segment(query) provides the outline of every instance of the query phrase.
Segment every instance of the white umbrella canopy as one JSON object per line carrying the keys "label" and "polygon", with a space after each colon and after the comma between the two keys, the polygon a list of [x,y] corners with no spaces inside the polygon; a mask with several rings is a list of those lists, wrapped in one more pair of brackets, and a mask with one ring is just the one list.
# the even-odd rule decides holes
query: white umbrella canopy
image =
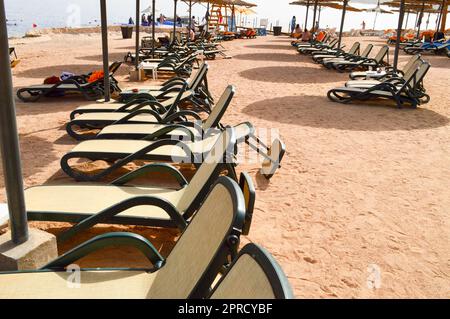
{"label": "white umbrella canopy", "polygon": [[[142,11],[141,13],[144,14],[152,14],[153,12],[152,6],[149,6],[149,7]],[[155,8],[155,14],[160,14],[161,12],[161,11]]]}

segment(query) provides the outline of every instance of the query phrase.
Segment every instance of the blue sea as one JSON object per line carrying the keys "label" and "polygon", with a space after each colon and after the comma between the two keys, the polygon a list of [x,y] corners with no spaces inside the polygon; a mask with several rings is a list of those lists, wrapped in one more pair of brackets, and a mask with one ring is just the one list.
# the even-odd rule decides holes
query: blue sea
{"label": "blue sea", "polygon": [[[100,23],[100,0],[70,0],[66,1],[62,0],[5,0],[8,29],[9,37],[21,37],[35,26],[39,28],[68,27],[79,27],[98,26]],[[126,24],[131,16],[135,19],[135,0],[108,0],[108,25],[115,25]],[[168,17],[173,17],[173,1],[165,1],[159,0],[156,7],[157,11],[157,17],[161,13]],[[179,15],[184,16],[187,14],[187,7],[181,0],[178,5]],[[151,0],[141,0],[141,11],[146,9],[151,5]],[[197,5],[194,9],[193,14],[204,14],[205,9],[201,6]]]}

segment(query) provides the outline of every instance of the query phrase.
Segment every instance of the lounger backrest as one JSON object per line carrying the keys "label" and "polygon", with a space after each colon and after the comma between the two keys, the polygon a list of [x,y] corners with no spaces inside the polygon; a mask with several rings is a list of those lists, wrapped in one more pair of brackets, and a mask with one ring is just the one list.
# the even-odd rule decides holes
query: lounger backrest
{"label": "lounger backrest", "polygon": [[235,87],[230,84],[225,90],[220,98],[216,104],[213,108],[206,121],[203,123],[202,128],[205,131],[211,128],[217,127],[220,122],[230,103],[235,93]]}
{"label": "lounger backrest", "polygon": [[415,63],[420,59],[420,55],[414,55],[414,56],[410,58],[410,59],[404,67],[403,70],[404,73],[407,73],[410,69],[415,68]]}
{"label": "lounger backrest", "polygon": [[374,59],[378,64],[382,62],[387,54],[388,54],[389,48],[388,46],[383,46],[379,51],[377,54]]}
{"label": "lounger backrest", "polygon": [[410,66],[409,67],[407,71],[405,72],[403,77],[405,81],[409,81],[414,75],[415,77],[416,72],[420,66],[423,62],[421,59],[416,59],[412,65]]}
{"label": "lounger backrest", "polygon": [[417,71],[413,80],[413,83],[410,84],[414,87],[415,87],[422,82],[425,76],[429,70],[431,66],[428,62],[422,62]]}
{"label": "lounger backrest", "polygon": [[361,54],[360,56],[363,57],[368,57],[373,48],[373,45],[372,44],[368,44],[365,49]]}
{"label": "lounger backrest", "polygon": [[203,63],[201,67],[200,67],[196,76],[190,84],[190,89],[194,91],[197,91],[207,74],[209,67],[207,63]]}
{"label": "lounger backrest", "polygon": [[356,54],[360,47],[360,43],[359,42],[355,42],[352,46],[348,52],[348,53],[354,55],[352,54]]}
{"label": "lounger backrest", "polygon": [[293,295],[291,287],[282,269],[273,257],[264,249],[254,244],[247,244],[241,251],[237,259],[233,264],[230,269],[220,280],[211,295],[211,299],[292,299]]}
{"label": "lounger backrest", "polygon": [[177,206],[178,210],[189,216],[186,212],[191,212],[191,206],[200,198],[204,197],[212,182],[217,176],[221,167],[224,162],[227,152],[234,152],[234,148],[236,141],[235,133],[233,129],[228,129],[221,133],[217,140],[217,141],[200,166],[186,188]]}
{"label": "lounger backrest", "polygon": [[167,298],[186,299],[190,297],[198,297],[199,290],[209,287],[226,259],[228,238],[236,233],[235,229],[242,227],[245,209],[243,196],[237,184],[227,177],[222,177],[212,188],[205,201],[185,230],[168,257],[163,267],[159,270],[148,294],[147,298],[158,299]]}

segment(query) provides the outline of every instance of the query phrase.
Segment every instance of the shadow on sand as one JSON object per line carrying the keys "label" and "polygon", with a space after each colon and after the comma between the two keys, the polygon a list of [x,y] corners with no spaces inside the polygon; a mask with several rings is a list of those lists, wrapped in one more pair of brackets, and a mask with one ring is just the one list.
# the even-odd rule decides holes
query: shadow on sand
{"label": "shadow on sand", "polygon": [[448,125],[450,121],[447,117],[425,108],[411,109],[399,109],[383,106],[343,105],[329,101],[326,97],[314,96],[304,95],[306,96],[292,96],[265,100],[256,102],[244,108],[243,113],[266,120],[273,121],[302,126],[331,129],[358,131],[386,131],[430,129]]}
{"label": "shadow on sand", "polygon": [[297,55],[282,53],[275,54],[265,53],[257,53],[253,54],[243,54],[237,55],[233,57],[235,59],[253,61],[265,61],[286,62],[300,62],[300,57]]}
{"label": "shadow on sand", "polygon": [[[41,172],[43,168],[47,167],[49,163],[58,159],[53,149],[53,144],[52,142],[30,134],[19,134],[19,141],[21,153],[22,167],[22,172],[24,179],[28,178],[36,174]],[[3,174],[2,170],[0,170],[0,187],[4,187],[4,181]]]}
{"label": "shadow on sand", "polygon": [[[101,63],[103,61],[103,57],[100,53],[99,55],[95,55],[87,56],[77,57],[77,60],[88,61],[92,61]],[[124,61],[124,56],[125,58],[126,53],[121,52],[119,53],[110,53],[109,56],[109,60],[110,62],[117,61]]]}
{"label": "shadow on sand", "polygon": [[[311,84],[311,78],[313,75],[315,83],[330,83],[345,80],[349,75],[341,74],[335,72],[331,73],[327,70],[319,68],[307,67],[281,66],[279,67],[267,67],[250,69],[239,73],[239,75],[249,80],[269,82],[292,84],[299,84],[303,83],[307,84]],[[323,77],[319,75],[323,73]]]}
{"label": "shadow on sand", "polygon": [[294,51],[293,47],[287,42],[286,41],[286,45],[248,45],[244,46],[247,48],[256,49],[260,49],[277,50],[285,50]]}
{"label": "shadow on sand", "polygon": [[40,79],[39,83],[41,83],[45,78],[53,76],[60,76],[64,72],[69,72],[77,74],[86,74],[98,70],[102,69],[102,64],[72,64],[70,65],[59,65],[43,67],[26,70],[16,74],[17,77],[24,78],[33,78]]}

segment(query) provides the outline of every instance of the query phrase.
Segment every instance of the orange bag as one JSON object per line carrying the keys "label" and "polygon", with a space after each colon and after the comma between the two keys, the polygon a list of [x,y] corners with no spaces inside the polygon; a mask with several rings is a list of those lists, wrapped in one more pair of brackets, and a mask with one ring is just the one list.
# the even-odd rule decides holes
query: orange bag
{"label": "orange bag", "polygon": [[103,78],[104,76],[104,72],[102,71],[94,71],[91,75],[88,80],[89,83],[91,83]]}

